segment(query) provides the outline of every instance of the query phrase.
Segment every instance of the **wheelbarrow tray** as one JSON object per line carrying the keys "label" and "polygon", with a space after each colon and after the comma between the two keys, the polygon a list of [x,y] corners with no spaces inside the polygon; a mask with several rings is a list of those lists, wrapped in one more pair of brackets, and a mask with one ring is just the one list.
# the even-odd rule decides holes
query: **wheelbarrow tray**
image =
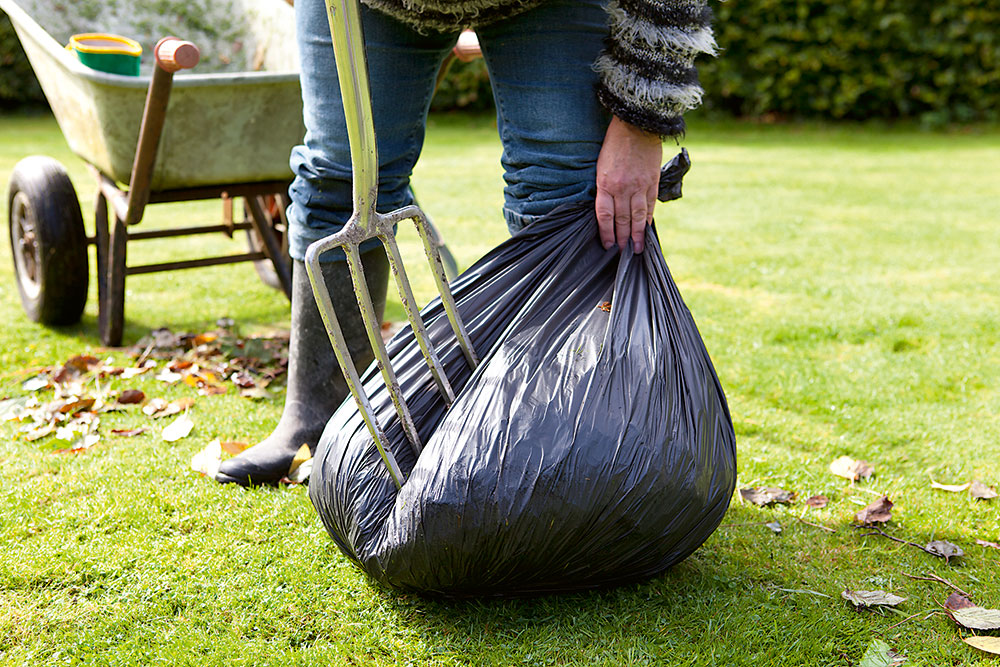
{"label": "wheelbarrow tray", "polygon": [[[285,71],[252,71],[180,74],[175,77],[150,186],[153,192],[214,185],[290,180],[289,151],[303,139],[304,131],[292,8],[280,0],[239,0],[232,7],[245,9],[266,34],[273,52],[282,51],[269,60]],[[105,73],[86,67],[13,0],[0,0],[0,7],[10,19],[71,151],[117,183],[129,183],[150,75],[131,77]],[[94,31],[94,25],[79,25],[77,32]],[[175,29],[183,34],[183,25]]]}

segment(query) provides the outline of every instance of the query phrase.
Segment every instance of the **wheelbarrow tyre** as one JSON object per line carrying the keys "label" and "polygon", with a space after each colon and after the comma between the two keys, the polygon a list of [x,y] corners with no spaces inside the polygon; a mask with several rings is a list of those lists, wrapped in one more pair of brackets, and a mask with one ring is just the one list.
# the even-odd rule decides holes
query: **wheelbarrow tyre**
{"label": "wheelbarrow tyre", "polygon": [[[252,261],[254,269],[261,281],[266,285],[279,291],[283,290],[280,278],[271,261],[266,259]],[[274,224],[278,214],[271,209],[273,200],[269,200],[266,212],[271,215],[272,223],[272,228],[282,247],[286,264],[291,267],[292,261],[287,248],[287,244],[283,237],[284,232]],[[252,252],[262,252],[265,244],[255,229],[251,228],[246,230],[246,234],[248,249]],[[248,221],[251,215],[248,206],[244,203],[244,216]]]}
{"label": "wheelbarrow tyre", "polygon": [[23,309],[31,320],[48,325],[69,325],[79,321],[87,301],[89,274],[86,235],[78,198],[66,170],[57,160],[44,156],[31,156],[21,160],[13,169],[8,188],[8,215],[10,239],[17,283]]}

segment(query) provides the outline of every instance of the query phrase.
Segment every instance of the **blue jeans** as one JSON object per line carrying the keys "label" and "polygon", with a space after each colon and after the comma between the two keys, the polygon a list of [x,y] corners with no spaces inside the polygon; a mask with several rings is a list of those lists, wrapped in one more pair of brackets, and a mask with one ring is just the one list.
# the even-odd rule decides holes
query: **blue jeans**
{"label": "blue jeans", "polygon": [[[595,197],[596,163],[609,118],[594,94],[597,78],[592,66],[608,33],[604,0],[549,0],[535,9],[476,29],[494,90],[505,180],[503,215],[512,233],[563,204],[591,200]],[[289,242],[292,258],[302,260],[308,244],[338,231],[353,212],[350,153],[324,0],[299,0],[295,2],[306,132],[304,143],[292,150],[290,162],[295,178],[290,188]],[[438,70],[461,31],[421,34],[401,22],[362,6],[362,18],[371,86],[374,125],[379,156],[378,212],[387,212],[414,202],[408,181],[423,145],[426,119]],[[339,250],[324,254],[324,261],[344,260]]]}

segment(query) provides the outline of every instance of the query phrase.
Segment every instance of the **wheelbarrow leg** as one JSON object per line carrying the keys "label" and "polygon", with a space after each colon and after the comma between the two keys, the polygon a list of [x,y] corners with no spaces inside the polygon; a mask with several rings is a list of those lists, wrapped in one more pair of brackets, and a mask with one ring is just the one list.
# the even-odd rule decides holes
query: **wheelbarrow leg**
{"label": "wheelbarrow leg", "polygon": [[256,231],[263,243],[263,251],[274,267],[283,291],[291,299],[291,268],[284,258],[281,246],[273,232],[272,221],[271,217],[266,213],[262,204],[262,196],[247,196],[246,203],[251,215],[251,221]]}
{"label": "wheelbarrow leg", "polygon": [[[103,276],[99,275],[99,294],[103,283],[103,293],[99,302],[99,328],[102,344],[115,347],[121,343],[124,323],[124,310],[127,232],[125,223],[116,216],[109,235],[105,224],[106,241],[104,254],[106,258]],[[99,248],[98,252],[100,272],[101,241],[99,228],[98,235]]]}
{"label": "wheelbarrow leg", "polygon": [[[107,273],[109,238],[108,219],[108,204],[107,199],[103,193],[99,191],[97,195],[95,207],[95,239],[97,266],[97,273],[99,324],[102,320],[105,300],[107,292]],[[102,332],[104,326],[99,325]]]}

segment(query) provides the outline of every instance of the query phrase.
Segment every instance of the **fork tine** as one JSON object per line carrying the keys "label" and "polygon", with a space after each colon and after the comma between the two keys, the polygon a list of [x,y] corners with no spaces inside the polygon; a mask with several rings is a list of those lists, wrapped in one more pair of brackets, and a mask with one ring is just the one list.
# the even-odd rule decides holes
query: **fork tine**
{"label": "fork tine", "polygon": [[320,255],[327,250],[340,245],[333,236],[311,244],[307,250],[305,265],[320,313],[345,380],[378,450],[380,456],[386,466],[397,489],[402,487],[405,479],[389,447],[389,441],[377,420],[369,400],[363,389],[361,381],[353,361],[344,335],[336,315],[328,289],[322,275],[319,260]]}

